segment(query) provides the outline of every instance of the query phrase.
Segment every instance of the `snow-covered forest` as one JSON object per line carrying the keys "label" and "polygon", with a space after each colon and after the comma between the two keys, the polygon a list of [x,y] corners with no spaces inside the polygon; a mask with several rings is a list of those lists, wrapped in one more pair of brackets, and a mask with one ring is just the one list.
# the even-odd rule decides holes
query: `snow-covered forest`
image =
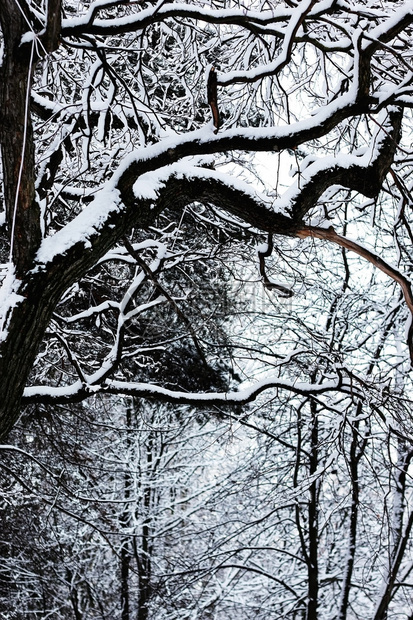
{"label": "snow-covered forest", "polygon": [[0,283],[0,619],[5,620],[413,620],[413,290],[413,6],[411,0],[48,0],[0,0]]}

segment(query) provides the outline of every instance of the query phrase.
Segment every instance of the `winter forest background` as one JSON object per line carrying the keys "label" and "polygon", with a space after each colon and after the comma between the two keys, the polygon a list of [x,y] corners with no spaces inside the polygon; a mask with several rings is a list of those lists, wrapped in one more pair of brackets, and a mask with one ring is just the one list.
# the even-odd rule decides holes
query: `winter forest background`
{"label": "winter forest background", "polygon": [[155,0],[0,0],[1,285],[0,294],[0,619],[8,620],[59,618],[71,620],[413,620],[412,469],[413,247],[413,6],[411,0]]}

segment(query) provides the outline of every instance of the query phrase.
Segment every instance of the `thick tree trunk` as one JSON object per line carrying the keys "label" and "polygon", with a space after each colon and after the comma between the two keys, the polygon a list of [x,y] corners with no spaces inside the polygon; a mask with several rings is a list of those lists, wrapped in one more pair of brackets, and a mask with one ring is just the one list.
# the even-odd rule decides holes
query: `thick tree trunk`
{"label": "thick tree trunk", "polygon": [[[32,264],[36,252],[41,242],[40,211],[35,199],[35,161],[32,125],[28,100],[35,62],[33,42],[22,42],[22,37],[29,29],[30,15],[26,4],[21,5],[11,0],[0,0],[0,21],[4,43],[3,59],[0,69],[0,140],[3,174],[4,199],[11,258],[14,264],[3,286],[2,310],[3,318],[2,340],[0,344],[0,438],[4,439],[18,417],[20,398],[45,328],[46,313],[44,318],[39,316],[39,305],[27,303],[33,294],[20,282],[13,280],[14,275],[21,279]],[[34,293],[34,299],[41,298],[43,293],[41,288]],[[30,286],[36,288],[36,282]]]}
{"label": "thick tree trunk", "polygon": [[3,321],[2,339],[0,346],[0,441],[4,441],[19,417],[21,396],[34,363],[37,352],[54,308],[60,295],[60,291],[53,290],[53,287],[47,284],[44,274],[38,274],[31,277],[28,283],[15,280],[19,288],[9,293],[11,303],[8,312],[4,310]]}
{"label": "thick tree trunk", "polygon": [[30,265],[41,242],[40,210],[35,198],[35,153],[29,103],[30,88],[35,62],[35,42],[22,42],[22,37],[29,29],[29,14],[23,15],[25,4],[21,7],[11,0],[0,0],[0,20],[4,41],[3,61],[0,70],[0,139],[4,180],[4,195],[7,225],[11,246],[11,253],[18,275],[22,275]]}
{"label": "thick tree trunk", "polygon": [[[0,0],[0,23],[3,39],[3,55],[0,67],[0,141],[6,222],[10,246],[10,258],[9,273],[3,284],[0,302],[0,311],[2,318],[0,342],[0,440],[4,440],[19,416],[21,397],[54,306],[65,288],[65,283],[57,289],[51,277],[43,273],[29,274],[42,239],[40,209],[35,197],[35,151],[29,102],[32,78],[36,62],[39,57],[57,48],[60,32],[61,0],[49,0],[47,7],[47,24],[41,24],[31,13],[26,3],[19,3],[14,0]],[[35,34],[35,30],[42,31],[41,37]]]}

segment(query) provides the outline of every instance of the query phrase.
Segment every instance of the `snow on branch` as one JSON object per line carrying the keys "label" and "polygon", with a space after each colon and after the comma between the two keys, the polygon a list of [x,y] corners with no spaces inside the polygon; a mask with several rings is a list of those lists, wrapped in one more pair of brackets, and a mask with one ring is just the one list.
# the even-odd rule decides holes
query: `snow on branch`
{"label": "snow on branch", "polygon": [[303,123],[297,123],[296,132],[287,133],[285,129],[273,130],[273,136],[268,136],[269,131],[228,131],[218,137],[208,129],[200,130],[133,153],[121,165],[113,177],[86,208],[60,231],[44,239],[35,259],[40,268],[79,245],[94,252],[94,244],[99,242],[100,259],[103,254],[102,233],[107,230],[112,241],[121,237],[123,229],[115,223],[126,219],[127,212],[134,217],[137,224],[141,224],[161,211],[173,193],[176,206],[181,202],[182,206],[198,200],[213,204],[240,218],[255,227],[273,233],[291,234],[302,225],[302,219],[326,189],[333,184],[339,184],[370,196],[376,196],[393,159],[401,124],[401,111],[395,110],[389,116],[388,130],[384,120],[378,126],[371,148],[360,155],[342,155],[333,160],[320,160],[309,166],[303,178],[272,205],[264,195],[259,195],[247,184],[211,169],[197,165],[201,160],[184,158],[189,154],[204,154],[224,150],[223,145],[249,145],[253,135],[256,149],[260,139],[267,148],[278,141],[293,144],[298,135],[311,130]]}
{"label": "snow on branch", "polygon": [[[125,16],[120,17],[96,18],[97,13],[109,5],[105,2],[99,2],[93,3],[86,14],[80,17],[64,19],[62,23],[62,36],[75,36],[81,34],[99,34],[104,35],[117,34],[145,29],[154,23],[172,18],[180,18],[200,20],[208,23],[241,25],[247,28],[268,25],[289,19],[295,10],[282,7],[260,12],[241,9],[213,9],[181,3],[166,3],[162,0],[153,7]],[[324,7],[332,5],[331,1],[323,2]]]}
{"label": "snow on branch", "polygon": [[158,400],[171,403],[201,406],[228,405],[242,405],[253,401],[264,391],[272,389],[285,390],[294,394],[306,396],[318,396],[334,392],[342,392],[350,397],[363,398],[363,391],[356,387],[351,379],[339,375],[335,378],[318,384],[279,379],[279,377],[269,377],[239,391],[212,393],[195,393],[171,390],[157,385],[137,382],[126,382],[114,380],[106,380],[103,384],[89,385],[78,381],[70,386],[60,387],[35,386],[26,388],[23,399],[24,404],[40,403],[47,404],[61,404],[82,401],[93,394],[104,393],[138,397]]}
{"label": "snow on branch", "polygon": [[219,83],[223,85],[239,82],[247,83],[256,81],[270,75],[275,75],[281,71],[290,62],[295,37],[305,18],[317,2],[317,0],[303,0],[300,4],[297,10],[293,14],[285,31],[282,49],[278,57],[271,63],[266,66],[243,72],[231,72],[220,78]]}

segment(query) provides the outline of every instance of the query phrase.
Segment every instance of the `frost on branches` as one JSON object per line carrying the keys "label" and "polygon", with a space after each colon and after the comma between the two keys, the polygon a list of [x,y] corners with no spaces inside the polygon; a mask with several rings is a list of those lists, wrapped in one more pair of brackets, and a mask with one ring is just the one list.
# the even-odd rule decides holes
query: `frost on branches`
{"label": "frost on branches", "polygon": [[[145,418],[158,406],[167,419],[198,438],[205,423],[212,437],[225,419],[243,429],[233,437],[250,456],[245,462],[266,464],[260,441],[273,464],[263,487],[257,483],[257,508],[245,507],[246,522],[257,524],[256,540],[232,524],[225,530],[221,514],[214,527],[224,545],[218,553],[211,541],[194,550],[199,579],[196,589],[188,565],[178,571],[163,558],[157,565],[158,590],[147,588],[156,568],[146,566],[145,583],[139,581],[139,620],[185,617],[160,614],[163,587],[188,579],[186,595],[197,603],[188,618],[231,618],[236,606],[245,605],[245,618],[323,618],[412,618],[411,502],[413,321],[412,252],[413,7],[408,0],[307,0],[282,2],[221,0],[178,2],[163,0],[0,0],[0,141],[1,147],[0,434],[10,475],[9,454],[27,455],[20,438],[28,436],[37,456],[52,450],[34,431],[43,415],[51,426],[57,411],[93,411],[100,424],[131,429],[135,413],[125,426],[125,403],[139,402]],[[132,550],[132,512],[119,516],[125,537],[114,553],[123,569],[118,601],[122,620],[132,617],[127,556]],[[286,496],[271,508],[266,485],[272,476],[275,485],[286,482]],[[133,475],[124,473],[124,501],[130,501]],[[73,618],[82,618],[82,606],[71,599]],[[204,444],[208,459],[223,459],[222,445],[214,456]],[[225,587],[206,579],[220,572]],[[229,474],[219,482],[230,496]],[[278,560],[260,554],[271,547]],[[242,531],[235,550],[228,543]],[[164,515],[163,496],[154,503]],[[216,501],[208,490],[205,506]],[[127,444],[133,459],[140,450]],[[362,561],[363,555],[371,558],[368,571]],[[277,530],[276,512],[285,526]],[[150,536],[142,523],[142,541]]]}

